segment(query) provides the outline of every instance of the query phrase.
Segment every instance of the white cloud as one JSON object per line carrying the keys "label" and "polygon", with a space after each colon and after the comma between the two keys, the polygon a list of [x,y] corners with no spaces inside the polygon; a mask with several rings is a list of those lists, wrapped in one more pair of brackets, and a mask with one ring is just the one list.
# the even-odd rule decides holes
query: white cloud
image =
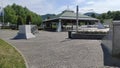
{"label": "white cloud", "polygon": [[120,4],[120,0],[110,1],[112,0],[105,0],[107,1],[97,2],[90,6],[82,7],[85,9],[92,9],[90,8],[94,9],[95,12],[101,13],[106,12],[110,10],[111,11],[119,10],[120,9],[119,5],[120,6],[119,2]]}
{"label": "white cloud", "polygon": [[78,4],[80,4],[86,0],[72,0],[75,2],[73,3],[77,5]]}
{"label": "white cloud", "polygon": [[85,4],[92,5],[96,2],[92,1],[90,1]]}
{"label": "white cloud", "polygon": [[[93,12],[101,13],[106,12],[110,10],[111,11],[115,11],[120,10],[120,3],[119,5],[120,1],[120,0],[111,1],[111,0],[95,1],[87,1],[83,0],[85,1],[81,0],[83,1],[78,0],[74,2],[80,1],[81,2],[78,2],[83,4],[81,8],[81,5],[79,5],[79,11],[80,13]],[[76,4],[74,3],[75,4],[71,5],[71,10],[72,8],[75,12],[76,8]],[[83,2],[85,2],[85,3],[81,3]],[[86,4],[87,4],[87,5],[86,6]]]}
{"label": "white cloud", "polygon": [[43,14],[50,13],[55,9],[54,6],[54,1],[52,0],[50,2],[47,0],[3,0],[0,4],[0,6],[2,6],[2,2],[4,7],[8,5],[8,4],[11,5],[14,3],[18,4],[19,5],[23,5],[21,6],[26,7],[32,11],[37,13],[38,14]]}
{"label": "white cloud", "polygon": [[32,5],[26,7],[29,7],[29,9],[40,14],[42,14],[51,13],[55,8],[54,7],[54,3],[50,2],[52,3],[47,2],[47,0],[43,0],[43,1],[35,3]]}
{"label": "white cloud", "polygon": [[[4,6],[5,6],[9,4],[11,5],[11,4],[15,3],[20,5],[25,6],[31,10],[39,14],[42,14],[53,13],[57,14],[61,12],[67,8],[67,5],[60,4],[60,6],[56,6],[56,4],[59,5],[59,4],[58,0],[1,0],[0,5],[1,7],[2,1]],[[79,5],[80,12],[82,13],[85,12],[83,13],[91,11],[95,10],[94,11],[99,13],[106,12],[109,10],[113,11],[114,10],[120,10],[120,0],[113,0],[115,1],[107,0],[97,0],[99,1],[93,0],[88,0],[90,1],[86,0],[68,0],[72,2],[69,2],[73,4],[70,4],[68,3],[69,8],[75,11],[76,9],[76,5]],[[92,9],[94,10],[91,10]]]}

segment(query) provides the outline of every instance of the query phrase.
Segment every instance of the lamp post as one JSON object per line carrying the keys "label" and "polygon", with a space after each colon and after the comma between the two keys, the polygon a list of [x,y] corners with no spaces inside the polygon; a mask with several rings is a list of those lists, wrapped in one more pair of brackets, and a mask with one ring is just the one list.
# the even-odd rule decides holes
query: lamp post
{"label": "lamp post", "polygon": [[76,32],[78,32],[78,16],[79,6],[77,4],[76,11]]}

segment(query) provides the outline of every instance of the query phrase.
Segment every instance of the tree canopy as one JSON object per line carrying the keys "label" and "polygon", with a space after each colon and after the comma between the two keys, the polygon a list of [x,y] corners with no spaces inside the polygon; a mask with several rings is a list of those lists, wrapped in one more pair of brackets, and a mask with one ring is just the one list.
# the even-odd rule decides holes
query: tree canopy
{"label": "tree canopy", "polygon": [[108,11],[108,12],[100,14],[92,12],[88,13],[85,13],[85,15],[92,16],[90,17],[97,18],[103,23],[103,20],[109,19],[116,20],[120,20],[120,11]]}
{"label": "tree canopy", "polygon": [[[5,23],[10,22],[12,24],[18,24],[17,22],[19,21],[20,24],[20,21],[18,19],[22,20],[23,24],[26,24],[27,16],[29,16],[30,14],[31,18],[31,24],[34,24],[39,26],[41,24],[42,20],[41,16],[29,10],[28,8],[20,6],[21,5],[17,5],[14,3],[13,5],[9,5],[4,8],[4,11]],[[1,21],[2,21],[1,17],[0,20]]]}
{"label": "tree canopy", "polygon": [[22,17],[19,16],[17,20],[17,27],[18,29],[19,25],[23,25],[23,21]]}
{"label": "tree canopy", "polygon": [[32,21],[31,16],[32,15],[28,15],[26,19],[26,24],[31,24]]}
{"label": "tree canopy", "polygon": [[102,21],[105,19],[111,19],[116,20],[120,20],[120,11],[108,11],[107,13],[103,13],[96,18],[100,19]]}

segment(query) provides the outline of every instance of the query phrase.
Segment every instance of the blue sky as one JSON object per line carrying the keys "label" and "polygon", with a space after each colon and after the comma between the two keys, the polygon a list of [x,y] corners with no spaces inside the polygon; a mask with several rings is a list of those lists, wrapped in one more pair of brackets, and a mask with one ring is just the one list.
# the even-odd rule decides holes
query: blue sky
{"label": "blue sky", "polygon": [[66,9],[67,9],[68,5],[70,7],[68,8],[75,11],[76,5],[79,5],[79,12],[81,13],[90,12],[94,12],[101,13],[109,11],[107,10],[115,11],[120,10],[120,0],[113,0],[115,1],[109,0],[1,0],[0,5],[2,5],[2,2],[4,7],[9,4],[10,5],[14,3],[21,5],[24,7],[26,6],[27,8],[34,12],[36,12],[36,13],[41,15],[50,13],[53,14],[57,14]]}

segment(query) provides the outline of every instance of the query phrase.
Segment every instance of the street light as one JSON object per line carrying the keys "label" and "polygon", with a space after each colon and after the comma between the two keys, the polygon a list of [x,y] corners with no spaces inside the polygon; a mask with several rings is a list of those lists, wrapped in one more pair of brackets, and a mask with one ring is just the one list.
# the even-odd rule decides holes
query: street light
{"label": "street light", "polygon": [[76,32],[78,32],[78,18],[79,6],[77,4],[76,11]]}

